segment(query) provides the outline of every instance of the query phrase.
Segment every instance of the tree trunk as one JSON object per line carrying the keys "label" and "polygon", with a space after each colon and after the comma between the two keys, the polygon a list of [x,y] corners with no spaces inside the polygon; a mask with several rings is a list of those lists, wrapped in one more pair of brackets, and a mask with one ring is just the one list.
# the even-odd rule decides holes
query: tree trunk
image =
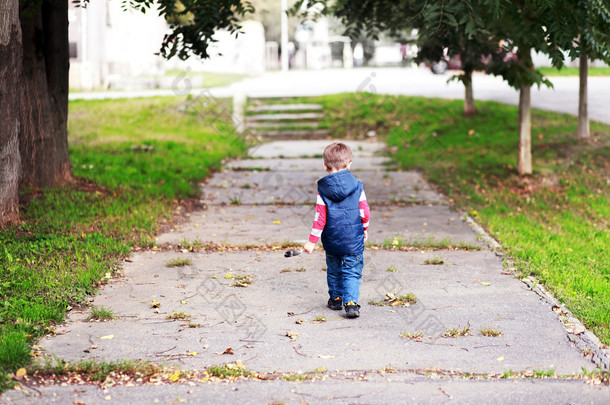
{"label": "tree trunk", "polygon": [[521,175],[525,175],[532,174],[531,134],[531,101],[530,99],[531,85],[527,84],[522,86],[521,85],[519,96],[519,143],[518,166],[518,173]]}
{"label": "tree trunk", "polygon": [[474,95],[473,96],[472,75],[472,71],[465,71],[464,74],[465,98],[464,99],[464,115],[468,116],[476,113]]}
{"label": "tree trunk", "polygon": [[18,197],[18,190],[20,169],[19,140],[19,111],[20,85],[22,61],[22,50],[21,31],[19,21],[19,0],[1,0],[0,5],[0,153],[0,226],[18,221],[19,214]]}
{"label": "tree trunk", "polygon": [[23,171],[21,185],[37,187],[58,186],[71,182],[72,174],[68,154],[67,131],[69,55],[68,32],[68,0],[43,0],[41,6],[36,8],[33,12],[21,13],[21,25],[23,37],[23,82],[20,106],[21,129],[20,136],[20,148]]}
{"label": "tree trunk", "polygon": [[590,138],[590,132],[588,112],[588,58],[586,52],[582,51],[580,56],[579,67],[579,98],[578,121],[578,127],[577,131],[579,140],[584,141],[588,141]]}

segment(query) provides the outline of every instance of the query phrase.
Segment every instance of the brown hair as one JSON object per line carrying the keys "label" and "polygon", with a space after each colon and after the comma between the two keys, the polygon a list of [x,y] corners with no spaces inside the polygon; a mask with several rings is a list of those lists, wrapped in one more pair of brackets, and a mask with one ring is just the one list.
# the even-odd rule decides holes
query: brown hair
{"label": "brown hair", "polygon": [[341,170],[346,169],[349,164],[352,160],[352,152],[350,148],[345,144],[340,142],[336,142],[329,145],[325,148],[323,155],[324,163],[329,170]]}

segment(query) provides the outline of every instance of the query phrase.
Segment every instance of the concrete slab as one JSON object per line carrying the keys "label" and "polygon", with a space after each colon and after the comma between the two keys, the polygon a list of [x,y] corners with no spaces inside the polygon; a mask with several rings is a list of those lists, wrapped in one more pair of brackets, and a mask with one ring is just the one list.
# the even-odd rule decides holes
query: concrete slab
{"label": "concrete slab", "polygon": [[264,105],[259,105],[249,106],[246,111],[253,112],[279,111],[292,111],[315,110],[322,110],[323,106],[320,104],[268,104]]}
{"label": "concrete slab", "polygon": [[[244,204],[290,203],[307,204],[312,202],[317,192],[316,184],[317,180],[326,174],[322,171],[301,172],[275,170],[266,172],[226,171],[215,174],[203,188],[203,199],[209,204],[225,204],[238,201]],[[358,179],[364,183],[364,189],[369,203],[401,202],[446,204],[445,198],[431,187],[418,172],[395,172],[359,171],[354,173]]]}
{"label": "concrete slab", "polygon": [[366,381],[361,381],[356,372],[345,376],[309,382],[267,381],[239,381],[232,383],[221,382],[190,385],[186,384],[117,386],[105,390],[94,386],[78,386],[78,391],[71,386],[36,387],[40,394],[32,390],[28,392],[14,391],[6,393],[1,397],[5,403],[25,405],[34,404],[50,404],[85,403],[90,405],[114,403],[126,404],[143,403],[189,403],[193,404],[208,403],[259,404],[314,404],[318,403],[341,404],[386,404],[407,402],[421,404],[454,403],[479,405],[484,404],[595,404],[606,405],[610,400],[610,386],[593,386],[582,381],[549,379],[542,380],[512,379],[493,380],[435,379],[412,375],[392,374],[366,376]]}
{"label": "concrete slab", "polygon": [[[168,244],[176,245],[184,241],[194,241],[232,244],[237,245],[273,245],[289,241],[304,243],[307,239],[313,223],[314,209],[313,203],[306,205],[270,206],[226,206],[210,205],[206,211],[194,213],[189,222],[179,225],[172,231],[159,236],[156,242],[161,245]],[[374,243],[381,244],[388,240],[392,241],[396,237],[408,242],[449,239],[453,245],[463,243],[485,247],[485,243],[478,240],[476,235],[471,229],[459,216],[447,206],[437,205],[433,206],[421,205],[403,207],[397,206],[372,205],[371,222],[369,233],[369,240]]]}
{"label": "concrete slab", "polygon": [[[268,158],[275,158],[282,157],[291,158],[321,156],[326,146],[334,141],[325,140],[294,140],[290,141],[276,141],[262,144],[250,149],[249,156],[253,157]],[[351,148],[354,157],[367,157],[381,154],[385,148],[385,144],[378,142],[341,140]]]}
{"label": "concrete slab", "polygon": [[324,113],[310,112],[305,112],[301,113],[287,113],[271,114],[249,115],[245,116],[246,122],[255,121],[268,121],[291,120],[310,120],[319,119],[324,117]]}
{"label": "concrete slab", "polygon": [[[286,171],[319,171],[323,170],[323,161],[319,158],[267,159],[253,159],[233,160],[225,165],[226,169],[239,170],[263,170]],[[351,167],[351,172],[368,171],[388,171],[393,169],[394,165],[392,161],[385,157],[359,157],[353,159],[353,163]]]}
{"label": "concrete slab", "polygon": [[[85,322],[87,312],[72,311],[68,324],[58,330],[58,335],[40,341],[46,352],[67,360],[94,358],[108,360],[127,358],[146,358],[178,364],[185,369],[200,369],[208,365],[241,360],[250,369],[258,371],[285,371],[312,370],[321,366],[331,370],[376,370],[386,366],[402,369],[436,368],[466,372],[500,373],[504,371],[553,369],[559,374],[579,373],[582,367],[595,367],[568,340],[565,329],[549,306],[518,279],[502,274],[501,259],[489,251],[392,252],[367,250],[361,295],[362,316],[356,320],[345,318],[343,311],[332,311],[325,306],[327,299],[323,252],[285,259],[282,252],[246,252],[195,254],[145,252],[133,256],[133,262],[124,264],[125,278],[110,281],[93,303],[113,308],[119,319],[109,322]],[[414,293],[420,301],[408,308],[371,306],[367,302],[395,290],[399,293]],[[175,311],[191,314],[191,322],[201,324],[199,328],[187,328],[188,321],[170,321],[164,317]],[[447,329],[471,327],[472,336],[453,338],[440,337]],[[183,268],[168,268],[163,264],[175,257],[190,258],[193,264]],[[227,274],[251,277],[252,284],[245,288],[233,287],[234,279],[225,278]],[[425,334],[421,341],[400,338],[401,331],[415,332],[419,330]],[[504,334],[494,338],[481,336],[479,328],[492,328]],[[423,264],[425,259],[440,258],[446,264],[437,266]],[[152,298],[161,302],[160,313],[155,313],[150,305]],[[326,323],[313,322],[317,316],[326,316]],[[235,355],[221,354],[230,346]],[[299,318],[303,319],[302,325],[294,322]],[[291,339],[286,333],[298,333]],[[386,271],[393,266],[396,272]]]}

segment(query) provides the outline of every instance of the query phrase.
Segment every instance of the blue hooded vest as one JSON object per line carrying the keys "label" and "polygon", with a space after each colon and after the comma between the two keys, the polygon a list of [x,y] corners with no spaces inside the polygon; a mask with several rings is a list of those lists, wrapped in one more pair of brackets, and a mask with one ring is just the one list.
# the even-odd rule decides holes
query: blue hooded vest
{"label": "blue hooded vest", "polygon": [[328,254],[335,255],[361,255],[364,250],[364,231],[359,208],[359,201],[364,185],[347,170],[343,170],[327,175],[318,181],[318,191],[327,208],[326,224],[321,236],[323,247]]}

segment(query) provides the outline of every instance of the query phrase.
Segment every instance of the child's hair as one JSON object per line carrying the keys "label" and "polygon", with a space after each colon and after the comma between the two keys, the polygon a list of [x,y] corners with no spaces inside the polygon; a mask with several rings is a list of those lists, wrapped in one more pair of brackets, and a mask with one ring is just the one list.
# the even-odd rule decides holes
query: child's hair
{"label": "child's hair", "polygon": [[329,145],[325,149],[323,155],[324,163],[328,169],[333,170],[342,170],[347,168],[349,164],[352,160],[352,152],[350,148],[345,144],[340,142],[336,142]]}

